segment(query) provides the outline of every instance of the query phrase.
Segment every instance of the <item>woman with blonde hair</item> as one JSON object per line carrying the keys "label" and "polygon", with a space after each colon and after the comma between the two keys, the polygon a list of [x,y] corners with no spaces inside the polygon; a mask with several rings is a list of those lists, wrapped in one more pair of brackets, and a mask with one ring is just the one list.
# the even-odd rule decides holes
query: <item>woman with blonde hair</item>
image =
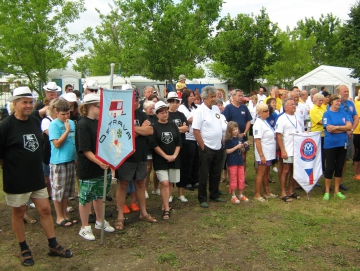
{"label": "woman with blonde hair", "polygon": [[260,192],[261,188],[261,184],[263,184],[264,194],[264,198],[277,198],[278,196],[271,193],[268,186],[269,174],[270,167],[272,162],[275,158],[276,149],[275,130],[266,120],[269,116],[269,109],[267,104],[259,104],[256,109],[258,117],[255,122],[253,127],[253,131],[255,144],[255,159],[258,166],[257,171],[255,185],[255,192],[254,199],[261,202],[265,202],[265,199],[261,196]]}

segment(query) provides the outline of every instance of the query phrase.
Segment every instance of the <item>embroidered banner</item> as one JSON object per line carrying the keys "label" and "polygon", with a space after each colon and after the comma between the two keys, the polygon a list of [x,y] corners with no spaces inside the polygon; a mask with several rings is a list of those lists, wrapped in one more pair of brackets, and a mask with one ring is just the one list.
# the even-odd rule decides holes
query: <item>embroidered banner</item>
{"label": "embroidered banner", "polygon": [[115,90],[105,89],[101,91],[100,112],[98,126],[97,142],[96,157],[100,160],[109,165],[112,169],[117,169],[125,159],[134,153],[135,145],[134,128],[134,112],[133,108],[134,104],[134,94],[132,90]]}
{"label": "embroidered banner", "polygon": [[321,132],[311,132],[307,133],[298,133],[294,134],[294,154],[293,173],[293,177],[308,194],[317,182],[323,173],[322,171],[321,152]]}

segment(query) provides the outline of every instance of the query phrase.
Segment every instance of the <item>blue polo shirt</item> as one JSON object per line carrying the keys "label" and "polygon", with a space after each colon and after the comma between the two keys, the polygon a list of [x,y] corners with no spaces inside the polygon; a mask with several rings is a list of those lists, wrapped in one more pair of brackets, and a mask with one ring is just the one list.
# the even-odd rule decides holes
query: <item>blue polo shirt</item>
{"label": "blue polo shirt", "polygon": [[232,104],[230,104],[225,107],[223,114],[228,122],[233,121],[237,123],[239,127],[239,133],[243,133],[245,130],[247,122],[252,120],[252,118],[248,109],[247,106],[246,106],[242,104],[238,107],[237,107]]}
{"label": "blue polo shirt", "polygon": [[355,107],[354,103],[350,100],[346,100],[345,103],[343,102],[342,101],[339,110],[340,112],[344,112],[347,116],[353,125],[354,118],[353,120],[353,117],[358,115],[358,114]]}

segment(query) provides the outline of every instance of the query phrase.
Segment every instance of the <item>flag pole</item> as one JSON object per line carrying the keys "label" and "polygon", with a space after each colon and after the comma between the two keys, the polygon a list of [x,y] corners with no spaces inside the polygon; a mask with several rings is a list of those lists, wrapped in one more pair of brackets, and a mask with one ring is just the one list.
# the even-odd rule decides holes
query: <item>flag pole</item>
{"label": "flag pole", "polygon": [[103,195],[102,216],[101,229],[101,233],[100,244],[103,245],[104,243],[104,230],[105,212],[106,199],[107,181],[107,169],[104,169],[104,182],[103,191]]}

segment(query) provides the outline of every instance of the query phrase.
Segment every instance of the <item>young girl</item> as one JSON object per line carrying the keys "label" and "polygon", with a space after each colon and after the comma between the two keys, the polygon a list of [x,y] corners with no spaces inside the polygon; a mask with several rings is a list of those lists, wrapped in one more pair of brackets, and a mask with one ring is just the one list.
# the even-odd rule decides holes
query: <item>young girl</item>
{"label": "young girl", "polygon": [[[232,197],[231,202],[234,203],[240,203],[240,201],[249,202],[248,198],[243,195],[243,191],[245,186],[244,173],[244,166],[242,158],[242,153],[244,150],[244,144],[238,136],[239,134],[238,126],[236,122],[230,121],[228,124],[225,137],[225,147],[227,155],[227,159],[228,167],[230,178],[230,185],[229,189],[232,193]],[[239,198],[237,198],[235,194],[237,187],[239,190]]]}

